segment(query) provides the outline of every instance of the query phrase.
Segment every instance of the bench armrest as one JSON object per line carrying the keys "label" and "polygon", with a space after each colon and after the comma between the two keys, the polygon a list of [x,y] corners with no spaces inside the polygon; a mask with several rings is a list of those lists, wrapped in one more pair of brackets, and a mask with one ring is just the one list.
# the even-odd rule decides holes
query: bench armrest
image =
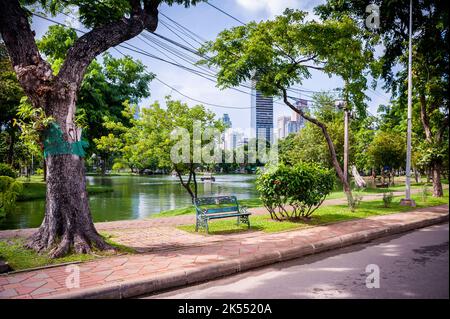
{"label": "bench armrest", "polygon": [[252,214],[247,210],[249,209],[245,206],[239,206],[239,212],[241,213]]}

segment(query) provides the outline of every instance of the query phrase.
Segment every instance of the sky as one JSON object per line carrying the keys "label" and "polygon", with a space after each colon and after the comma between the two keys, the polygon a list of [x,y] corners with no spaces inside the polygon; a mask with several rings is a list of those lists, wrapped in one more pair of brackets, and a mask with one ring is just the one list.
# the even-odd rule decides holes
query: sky
{"label": "sky", "polygon": [[[214,104],[245,109],[235,109],[212,106],[206,106],[220,117],[225,113],[229,114],[234,128],[247,129],[250,125],[250,89],[238,88],[247,92],[247,94],[229,89],[221,91],[214,83],[171,64],[165,63],[135,52],[120,47],[120,51],[142,61],[146,66],[148,71],[155,73],[157,78],[184,94],[192,98]],[[240,26],[239,22],[205,3],[200,3],[189,8],[179,5],[169,6],[165,4],[160,6],[160,12],[207,40],[213,40],[223,30],[235,26]],[[326,1],[319,0],[209,0],[210,3],[226,12],[244,23],[271,19],[280,14],[287,8],[300,9],[309,13],[309,18],[315,18],[312,8]],[[304,81],[298,88],[316,91],[326,91],[342,87],[343,81],[336,77],[331,78],[319,71],[312,71],[312,78]],[[156,80],[150,83],[151,96],[140,103],[139,107],[145,107],[157,100],[164,104],[165,96],[170,95],[175,99],[181,100],[192,106],[198,103],[187,98]],[[365,92],[372,101],[368,101],[369,111],[374,115],[380,104],[386,104],[389,100],[390,95],[384,92],[379,85],[374,91]],[[36,32],[36,37],[40,38],[47,30],[51,23],[40,18],[34,16],[32,27]],[[140,39],[134,38],[127,42],[150,53],[168,59]],[[274,103],[274,127],[279,116],[292,114],[288,107],[279,101]],[[181,39],[177,37],[161,23],[155,32],[184,44]],[[55,20],[83,29],[77,21],[66,16],[58,15]],[[119,53],[113,49],[108,50],[113,56],[120,57]],[[309,99],[307,96],[297,95],[297,97]],[[161,18],[161,20],[168,22],[165,18]],[[180,61],[184,64],[189,65],[185,62]]]}

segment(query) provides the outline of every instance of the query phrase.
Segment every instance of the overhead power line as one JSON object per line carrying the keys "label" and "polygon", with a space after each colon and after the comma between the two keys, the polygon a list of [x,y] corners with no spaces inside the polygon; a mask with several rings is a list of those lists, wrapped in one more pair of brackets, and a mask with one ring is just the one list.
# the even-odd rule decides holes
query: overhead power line
{"label": "overhead power line", "polygon": [[205,3],[212,7],[226,15],[231,18],[243,25],[247,24],[243,22],[237,18],[228,13],[227,12],[208,2]]}
{"label": "overhead power line", "polygon": [[[173,54],[196,67],[200,67],[195,64],[196,61],[181,52],[169,47],[160,42],[154,44],[160,47],[158,48],[152,45],[143,39],[141,38],[143,37],[148,40],[156,40],[148,35],[154,35],[170,43],[199,56],[203,57],[198,51],[187,47],[171,39],[156,33],[145,33],[137,37],[146,44],[159,52],[172,61],[169,61],[126,42],[117,46],[131,51],[172,65],[178,67],[212,82],[217,83],[217,75],[207,70],[202,71],[196,70],[181,64],[177,63],[175,59],[171,58],[159,49],[160,48],[168,50]],[[167,83],[156,77],[154,78],[167,87],[188,99],[196,102],[211,106],[230,109],[250,109],[253,107],[241,107],[229,106],[206,102],[192,97],[180,91]],[[39,14],[33,13],[33,15],[53,23],[68,27],[70,27],[65,24],[46,17]],[[296,88],[292,88],[288,90],[299,92],[303,95],[312,98],[303,92],[317,93],[319,91],[305,90]],[[230,89],[252,96],[254,94],[240,90],[240,89],[234,87]],[[313,100],[302,98],[312,105],[315,104]],[[240,86],[251,90],[251,86],[244,84]],[[74,28],[72,29],[83,34],[87,32]],[[116,48],[113,48],[122,55],[127,56]],[[298,97],[287,96],[291,99],[298,100]],[[283,103],[274,101],[275,104],[286,105]]]}

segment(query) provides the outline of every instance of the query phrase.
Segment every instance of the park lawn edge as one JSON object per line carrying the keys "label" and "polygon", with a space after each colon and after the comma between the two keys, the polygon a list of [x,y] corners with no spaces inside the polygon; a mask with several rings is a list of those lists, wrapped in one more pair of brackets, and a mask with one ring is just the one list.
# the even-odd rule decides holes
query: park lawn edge
{"label": "park lawn edge", "polygon": [[[175,209],[162,211],[147,217],[148,219],[157,218],[162,218],[178,216],[187,215],[195,215],[195,209],[193,205],[189,206]],[[367,195],[380,194],[392,192],[405,191],[405,185],[399,185],[388,188],[367,188],[363,191],[353,190],[354,194]],[[262,207],[263,205],[259,198],[253,198],[249,199],[238,199],[240,206],[244,206],[248,208],[253,208]],[[334,191],[326,197],[326,200],[346,198],[345,193],[340,191]],[[412,189],[416,189],[425,186],[432,186],[428,183],[419,183],[417,184],[412,184]]]}
{"label": "park lawn edge", "polygon": [[72,253],[63,257],[51,259],[46,253],[40,254],[30,249],[24,248],[25,238],[18,238],[4,239],[0,240],[0,260],[7,262],[14,272],[19,271],[24,271],[56,266],[63,264],[77,263],[90,261],[102,258],[106,258],[135,253],[134,249],[121,244],[119,244],[111,240],[111,236],[106,233],[102,235],[107,243],[116,248],[117,252],[104,252],[94,249],[92,254],[76,254]]}

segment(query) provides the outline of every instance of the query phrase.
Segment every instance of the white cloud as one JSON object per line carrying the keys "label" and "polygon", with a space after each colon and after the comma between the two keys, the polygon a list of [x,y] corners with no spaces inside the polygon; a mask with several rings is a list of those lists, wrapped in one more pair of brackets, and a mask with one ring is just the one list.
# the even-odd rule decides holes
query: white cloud
{"label": "white cloud", "polygon": [[317,4],[323,1],[311,0],[307,1],[291,0],[236,0],[236,3],[243,8],[252,12],[259,12],[264,11],[271,17],[282,14],[285,9],[287,8],[302,9],[308,11]]}

